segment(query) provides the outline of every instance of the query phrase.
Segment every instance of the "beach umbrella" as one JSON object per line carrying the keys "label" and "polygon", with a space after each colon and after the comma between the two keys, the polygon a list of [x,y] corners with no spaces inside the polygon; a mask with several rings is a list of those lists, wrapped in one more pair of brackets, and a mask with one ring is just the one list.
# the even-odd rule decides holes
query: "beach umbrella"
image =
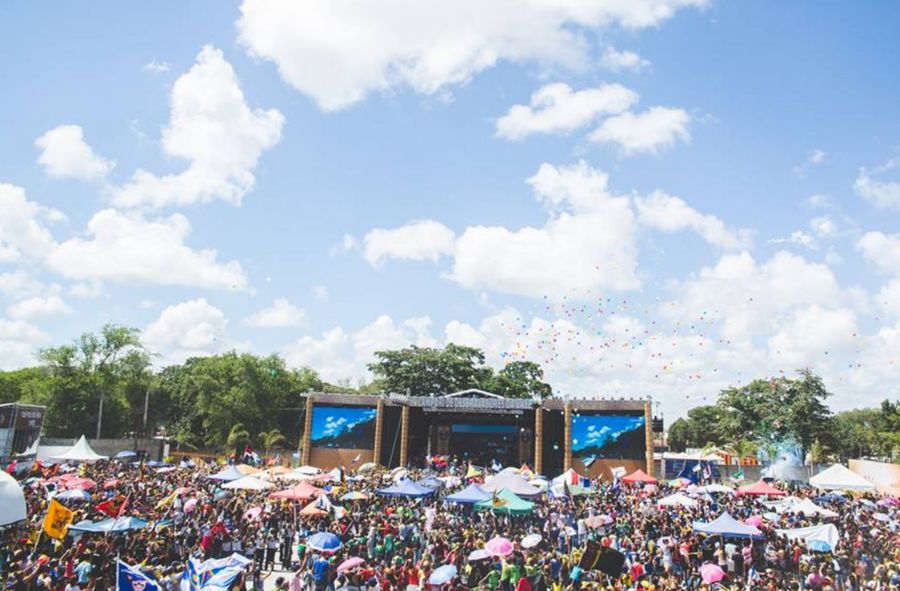
{"label": "beach umbrella", "polygon": [[242,478],[228,482],[222,486],[223,489],[246,490],[252,490],[259,491],[274,488],[274,485],[268,482],[261,480],[254,476],[246,476]]}
{"label": "beach umbrella", "polygon": [[359,473],[364,473],[372,470],[375,469],[377,465],[373,462],[366,462],[359,467],[358,470]]}
{"label": "beach umbrella", "polygon": [[457,568],[453,565],[444,565],[434,570],[431,574],[428,580],[429,585],[439,586],[450,582],[457,574]]}
{"label": "beach umbrella", "polygon": [[117,453],[114,457],[114,459],[127,459],[132,458],[137,456],[136,452],[129,450],[124,450]]}
{"label": "beach umbrella", "polygon": [[470,553],[467,559],[469,562],[473,562],[482,560],[490,558],[493,556],[489,550],[485,549],[479,549]]}
{"label": "beach umbrella", "polygon": [[352,557],[342,562],[337,568],[337,573],[341,573],[355,568],[365,564],[365,560],[360,557]]}
{"label": "beach umbrella", "polygon": [[493,538],[486,543],[485,548],[493,555],[503,557],[512,554],[514,547],[511,541],[500,536]]}
{"label": "beach umbrella", "polygon": [[294,472],[305,475],[315,475],[320,473],[319,469],[315,467],[307,465],[304,465],[294,469]]}
{"label": "beach umbrella", "polygon": [[288,500],[308,500],[312,498],[317,497],[324,493],[324,491],[311,485],[306,482],[302,482],[297,485],[289,489],[270,494],[270,498]]}
{"label": "beach umbrella", "polygon": [[328,532],[321,532],[314,534],[307,539],[307,545],[310,549],[326,553],[333,553],[340,549],[342,545],[340,538],[335,534]]}
{"label": "beach umbrella", "polygon": [[543,540],[540,534],[535,533],[526,536],[522,539],[520,544],[522,548],[530,549],[537,546]]}
{"label": "beach umbrella", "polygon": [[700,567],[701,578],[705,583],[710,585],[721,581],[725,575],[724,571],[719,566],[712,564],[706,564]]}

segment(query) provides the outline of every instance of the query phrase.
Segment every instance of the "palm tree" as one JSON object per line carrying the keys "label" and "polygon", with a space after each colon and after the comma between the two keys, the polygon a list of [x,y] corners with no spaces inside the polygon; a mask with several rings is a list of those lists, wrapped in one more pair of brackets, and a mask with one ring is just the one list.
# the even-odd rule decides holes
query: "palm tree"
{"label": "palm tree", "polygon": [[[733,457],[737,458],[737,462],[740,467],[741,464],[741,460],[755,453],[757,448],[756,444],[752,441],[740,438],[734,441],[728,446],[727,450]],[[739,468],[740,472],[744,472],[742,468]]]}
{"label": "palm tree", "polygon": [[810,476],[814,475],[816,465],[822,461],[824,454],[824,448],[818,439],[815,439],[810,446],[808,453],[810,468]]}
{"label": "palm tree", "polygon": [[228,435],[226,443],[227,447],[235,450],[235,461],[238,462],[242,455],[244,449],[250,442],[250,435],[248,431],[242,423],[236,423],[231,429]]}
{"label": "palm tree", "polygon": [[267,432],[263,432],[259,434],[259,441],[264,450],[265,456],[268,456],[270,449],[281,445],[286,442],[286,437],[276,428],[274,428]]}

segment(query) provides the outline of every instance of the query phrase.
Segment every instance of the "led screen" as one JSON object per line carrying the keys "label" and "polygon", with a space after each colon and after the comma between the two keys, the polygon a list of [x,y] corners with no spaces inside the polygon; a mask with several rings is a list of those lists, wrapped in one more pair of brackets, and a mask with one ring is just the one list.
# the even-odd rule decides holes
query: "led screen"
{"label": "led screen", "polygon": [[645,415],[579,414],[573,414],[572,419],[572,455],[583,460],[608,458],[623,459],[645,459],[646,452]]}
{"label": "led screen", "polygon": [[330,448],[373,449],[376,417],[377,412],[375,408],[355,406],[322,406],[314,405],[310,439],[311,447]]}

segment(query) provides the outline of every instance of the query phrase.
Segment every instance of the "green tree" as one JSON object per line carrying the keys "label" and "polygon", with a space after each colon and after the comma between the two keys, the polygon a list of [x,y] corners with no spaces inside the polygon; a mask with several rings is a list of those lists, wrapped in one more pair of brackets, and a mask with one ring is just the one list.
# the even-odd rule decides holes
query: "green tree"
{"label": "green tree", "polygon": [[781,435],[795,439],[800,447],[804,459],[815,441],[826,442],[831,436],[831,412],[824,401],[832,395],[826,388],[822,379],[806,368],[799,371],[799,379],[789,379],[785,398],[779,401],[775,411],[779,422],[777,429]]}
{"label": "green tree", "polygon": [[266,431],[259,434],[259,438],[260,444],[264,451],[264,455],[268,456],[270,450],[281,446],[286,443],[287,440],[283,434],[276,428]]}
{"label": "green tree", "polygon": [[544,372],[539,364],[528,361],[514,361],[509,363],[493,376],[485,386],[485,389],[508,398],[530,398],[543,399],[552,396],[552,387],[544,381]]}
{"label": "green tree", "polygon": [[739,462],[743,459],[752,455],[756,452],[757,446],[755,442],[745,438],[737,438],[728,445],[726,449],[732,456],[736,457],[738,462]]}
{"label": "green tree", "polygon": [[235,460],[238,461],[243,455],[244,450],[250,443],[251,437],[249,432],[242,423],[236,423],[230,428],[225,443],[229,450],[234,450]]}
{"label": "green tree", "polygon": [[380,381],[387,392],[404,393],[414,396],[440,395],[469,388],[479,388],[487,384],[493,373],[492,369],[485,365],[484,354],[477,348],[456,345],[452,343],[441,349],[414,346],[398,350],[379,351],[375,353],[376,361],[368,365],[369,369]]}
{"label": "green tree", "polygon": [[701,448],[709,444],[719,446],[725,444],[726,438],[723,434],[722,423],[722,409],[714,404],[691,408],[685,418],[679,418],[670,425],[667,436],[668,446],[673,451],[682,452],[688,448]]}

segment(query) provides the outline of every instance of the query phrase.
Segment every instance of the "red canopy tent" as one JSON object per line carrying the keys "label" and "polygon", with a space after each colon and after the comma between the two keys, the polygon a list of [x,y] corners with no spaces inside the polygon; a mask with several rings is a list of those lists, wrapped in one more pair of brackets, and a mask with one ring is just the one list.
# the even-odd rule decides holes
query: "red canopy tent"
{"label": "red canopy tent", "polygon": [[313,486],[306,482],[301,482],[291,488],[270,494],[270,498],[276,499],[295,500],[307,500],[323,494],[323,490]]}
{"label": "red canopy tent", "polygon": [[638,469],[633,473],[622,478],[622,482],[633,484],[636,483],[656,484],[659,482],[654,478],[645,473],[643,470]]}
{"label": "red canopy tent", "polygon": [[739,487],[736,492],[737,495],[772,496],[786,496],[787,493],[771,485],[763,480],[760,480],[750,485]]}

